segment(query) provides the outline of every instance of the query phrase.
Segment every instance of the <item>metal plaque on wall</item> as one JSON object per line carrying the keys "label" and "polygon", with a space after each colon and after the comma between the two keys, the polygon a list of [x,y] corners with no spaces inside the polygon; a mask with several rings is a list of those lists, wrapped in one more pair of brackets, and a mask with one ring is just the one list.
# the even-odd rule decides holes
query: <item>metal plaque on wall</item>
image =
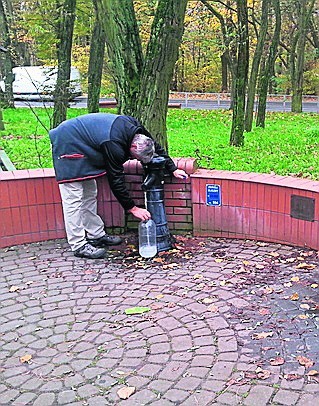
{"label": "metal plaque on wall", "polygon": [[214,184],[206,184],[206,205],[209,206],[221,206],[221,189],[220,185]]}
{"label": "metal plaque on wall", "polygon": [[314,221],[315,207],[315,200],[316,199],[297,195],[291,195],[291,210],[290,214],[292,218],[294,218],[309,221]]}

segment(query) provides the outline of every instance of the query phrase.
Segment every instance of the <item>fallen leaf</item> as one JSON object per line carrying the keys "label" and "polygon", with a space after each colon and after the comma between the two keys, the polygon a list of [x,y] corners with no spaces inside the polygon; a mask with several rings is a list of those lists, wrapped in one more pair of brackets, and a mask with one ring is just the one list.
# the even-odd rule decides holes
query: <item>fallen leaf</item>
{"label": "fallen leaf", "polygon": [[255,372],[251,372],[247,371],[244,373],[245,378],[251,379],[255,379],[257,378],[257,374]]}
{"label": "fallen leaf", "polygon": [[272,366],[276,366],[284,364],[285,362],[284,358],[278,356],[278,357],[272,359],[271,358],[269,362]]}
{"label": "fallen leaf", "polygon": [[295,258],[288,258],[287,257],[286,262],[289,262],[290,263],[295,261]]}
{"label": "fallen leaf", "polygon": [[214,299],[210,298],[204,298],[203,301],[204,304],[210,304],[214,302]]}
{"label": "fallen leaf", "polygon": [[175,247],[176,251],[184,249],[183,248],[183,246],[176,244],[175,243]]}
{"label": "fallen leaf", "polygon": [[267,287],[264,289],[264,293],[266,294],[270,294],[274,292],[274,289],[269,287]]}
{"label": "fallen leaf", "polygon": [[21,288],[18,286],[11,286],[11,289],[10,287],[9,292],[15,292],[19,290]]}
{"label": "fallen leaf", "polygon": [[310,285],[312,289],[313,287],[314,289],[318,287],[319,285],[315,283],[314,283]]}
{"label": "fallen leaf", "polygon": [[245,260],[244,260],[241,262],[245,265],[249,265],[251,263],[249,261]]}
{"label": "fallen leaf", "polygon": [[32,355],[28,354],[25,355],[20,357],[20,362],[23,363],[27,363],[32,359]]}
{"label": "fallen leaf", "polygon": [[304,320],[309,318],[309,316],[307,315],[302,314],[297,316],[299,317],[297,318]]}
{"label": "fallen leaf", "polygon": [[310,305],[308,304],[300,304],[300,308],[308,310],[310,309]]}
{"label": "fallen leaf", "polygon": [[214,313],[217,313],[218,311],[218,307],[214,305],[211,305],[206,309]]}
{"label": "fallen leaf", "polygon": [[290,281],[291,279],[291,282],[299,282],[300,278],[297,276],[293,276],[295,277],[291,277]]}
{"label": "fallen leaf", "polygon": [[319,374],[319,371],[315,370],[311,370],[306,374],[309,376],[314,376]]}
{"label": "fallen leaf", "polygon": [[136,389],[135,387],[131,386],[127,386],[122,388],[117,391],[117,395],[118,395],[120,399],[128,399],[131,395],[135,393]]}
{"label": "fallen leaf", "polygon": [[312,366],[313,364],[314,366],[314,362],[306,357],[302,356],[297,356],[296,358],[300,365],[305,366],[305,368],[308,368]]}
{"label": "fallen leaf", "polygon": [[198,273],[194,275],[193,278],[194,279],[202,279],[203,277],[203,275],[202,274],[198,274]]}
{"label": "fallen leaf", "polygon": [[125,309],[125,313],[128,315],[141,314],[147,312],[151,310],[149,307],[135,307],[131,308]]}
{"label": "fallen leaf", "polygon": [[156,299],[160,299],[164,297],[164,295],[162,294],[158,294],[156,297]]}
{"label": "fallen leaf", "polygon": [[271,373],[270,371],[262,369],[263,368],[258,367],[255,372],[256,372],[257,376],[257,378],[262,379],[266,379],[270,377]]}
{"label": "fallen leaf", "polygon": [[164,263],[165,261],[165,259],[160,257],[155,257],[157,258],[153,258],[152,262]]}
{"label": "fallen leaf", "polygon": [[239,274],[249,272],[243,267],[241,267],[237,270],[233,270],[233,271],[235,274]]}
{"label": "fallen leaf", "polygon": [[160,304],[154,303],[155,304],[151,304],[150,306],[152,310],[159,310],[163,308],[164,306]]}
{"label": "fallen leaf", "polygon": [[269,315],[270,314],[270,310],[263,308],[261,309],[259,309],[259,314],[264,315]]}
{"label": "fallen leaf", "polygon": [[216,263],[220,263],[224,261],[223,260],[222,258],[216,258],[215,261]]}
{"label": "fallen leaf", "polygon": [[298,269],[312,269],[316,268],[316,265],[312,264],[302,263],[299,264],[295,267]]}
{"label": "fallen leaf", "polygon": [[286,374],[283,376],[285,380],[291,381],[296,380],[302,378],[302,376],[295,374]]}
{"label": "fallen leaf", "polygon": [[295,301],[299,300],[299,296],[298,293],[295,293],[290,296],[290,300]]}
{"label": "fallen leaf", "polygon": [[274,333],[272,332],[264,332],[260,333],[256,333],[252,335],[252,338],[255,339],[263,339],[268,337],[272,337]]}
{"label": "fallen leaf", "polygon": [[91,269],[88,269],[83,272],[86,274],[91,274],[95,273],[95,271]]}
{"label": "fallen leaf", "polygon": [[127,375],[127,373],[123,371],[119,370],[115,372],[119,375]]}
{"label": "fallen leaf", "polygon": [[225,385],[227,386],[225,387],[229,387],[233,385],[240,385],[238,386],[244,385],[248,383],[247,379],[245,379],[241,376],[240,376],[236,379],[232,378],[228,379],[228,380]]}

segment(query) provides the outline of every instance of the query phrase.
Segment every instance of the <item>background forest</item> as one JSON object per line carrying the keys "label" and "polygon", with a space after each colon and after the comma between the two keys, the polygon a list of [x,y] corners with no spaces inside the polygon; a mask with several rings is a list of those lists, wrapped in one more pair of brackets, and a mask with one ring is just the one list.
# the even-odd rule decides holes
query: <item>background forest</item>
{"label": "background forest", "polygon": [[[231,78],[226,54],[235,44],[235,11],[234,1],[188,1],[184,24],[184,33],[170,89],[176,91],[201,92],[230,92]],[[1,0],[11,24],[11,42],[14,66],[29,65],[57,65],[56,47],[58,40],[57,34],[59,9],[64,2],[53,0]],[[305,3],[311,15],[309,20],[305,48],[304,77],[303,94],[319,94],[319,4],[315,1],[311,10],[311,2],[303,0],[281,0],[282,15],[281,36],[276,62],[272,74],[269,93],[291,94],[291,66],[293,54],[296,50],[295,44],[300,34],[298,27],[300,16],[300,7]],[[77,0],[72,50],[72,64],[80,70],[83,78],[83,89],[87,91],[87,76],[91,43],[95,20],[94,6],[92,1]],[[144,48],[146,45],[155,12],[157,1],[153,0],[133,1]],[[252,59],[256,46],[260,24],[265,24],[261,19],[261,0],[249,0],[249,17],[250,55]],[[108,59],[106,55],[103,71],[101,95],[111,95],[115,90],[108,67]],[[269,10],[269,31],[273,30],[274,18]],[[223,30],[228,27],[228,45],[223,38]],[[205,2],[214,8],[214,13],[208,9]],[[263,51],[266,55],[267,45]]]}
{"label": "background forest", "polygon": [[54,109],[50,127],[55,127],[66,118],[69,98],[70,70],[72,64],[80,69],[88,96],[88,112],[99,111],[99,96],[114,93],[118,104],[118,113],[131,115],[139,119],[162,145],[167,147],[166,120],[169,91],[227,92],[231,94],[233,116],[230,138],[230,145],[239,146],[244,145],[244,133],[252,130],[255,106],[257,99],[256,127],[265,127],[267,94],[292,94],[291,112],[302,113],[302,100],[304,93],[318,95],[319,72],[319,0],[203,0],[197,1],[177,0],[147,0],[143,1],[123,0],[48,0],[36,1],[0,0],[0,22],[2,61],[0,74],[5,78],[5,90],[0,92],[1,107],[14,107],[12,87],[13,76],[12,71],[13,66],[45,64],[57,66],[57,80],[54,92]]}
{"label": "background forest", "polygon": [[[70,66],[75,66],[82,72],[82,89],[87,93],[87,110],[75,114],[99,111],[100,96],[114,96],[117,101],[117,113],[130,115],[139,119],[158,141],[167,149],[170,135],[170,150],[176,153],[199,157],[202,166],[286,173],[301,173],[315,177],[313,161],[317,159],[318,135],[317,115],[301,115],[303,107],[303,95],[319,95],[319,0],[202,0],[198,1],[176,0],[37,0],[0,0],[0,74],[5,80],[5,92],[0,91],[0,126],[1,122],[1,107],[5,108],[6,132],[2,132],[2,145],[14,158],[19,167],[26,167],[19,160],[33,144],[33,154],[38,162],[27,163],[33,167],[46,165],[50,158],[47,131],[75,113],[69,106]],[[58,66],[57,82],[54,92],[54,109],[32,110],[33,116],[14,108],[12,89],[12,67],[30,65]],[[171,91],[180,92],[222,92],[230,94],[231,104],[230,110],[211,114],[188,114],[187,110],[168,115],[168,98]],[[295,115],[279,117],[279,121],[266,114],[266,102],[268,94],[290,94],[291,110]],[[255,166],[248,168],[253,156],[261,156]],[[261,162],[273,160],[283,165],[279,168],[271,162],[265,167]],[[289,139],[284,137],[284,130],[290,122]],[[229,146],[224,143],[230,130]],[[267,145],[265,149],[261,146],[263,142]]]}

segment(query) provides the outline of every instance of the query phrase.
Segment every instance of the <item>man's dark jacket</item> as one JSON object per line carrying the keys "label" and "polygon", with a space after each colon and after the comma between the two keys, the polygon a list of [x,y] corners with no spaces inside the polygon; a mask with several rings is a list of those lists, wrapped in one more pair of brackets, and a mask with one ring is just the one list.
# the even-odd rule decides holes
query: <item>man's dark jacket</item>
{"label": "man's dark jacket", "polygon": [[[140,133],[152,138],[148,131],[133,117],[101,113],[92,113],[65,121],[49,132],[52,148],[53,162],[58,183],[81,181],[107,175],[111,189],[113,193],[125,210],[131,209],[136,204],[129,196],[125,183],[123,164],[130,159],[130,148],[134,135]],[[160,145],[155,141],[155,152],[159,155],[167,158],[166,168],[170,173],[178,168]]]}

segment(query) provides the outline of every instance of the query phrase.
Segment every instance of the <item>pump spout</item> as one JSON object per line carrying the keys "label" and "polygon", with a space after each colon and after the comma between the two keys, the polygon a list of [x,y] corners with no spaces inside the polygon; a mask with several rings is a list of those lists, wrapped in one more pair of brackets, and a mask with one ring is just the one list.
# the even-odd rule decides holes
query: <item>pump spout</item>
{"label": "pump spout", "polygon": [[143,191],[150,190],[151,188],[154,184],[156,180],[156,175],[153,171],[146,176],[146,177],[141,187]]}

